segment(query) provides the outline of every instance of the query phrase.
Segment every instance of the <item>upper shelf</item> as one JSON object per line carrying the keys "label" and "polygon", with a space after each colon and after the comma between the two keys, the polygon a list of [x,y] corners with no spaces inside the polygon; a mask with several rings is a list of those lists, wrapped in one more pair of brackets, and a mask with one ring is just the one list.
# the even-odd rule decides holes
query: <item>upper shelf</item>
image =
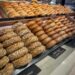
{"label": "upper shelf", "polygon": [[[69,8],[65,6],[59,5],[54,5],[44,4],[34,3],[36,2],[28,3],[22,1],[20,2],[6,2],[2,1],[1,3],[0,1],[0,16],[1,14],[2,18],[0,18],[0,24],[1,22],[10,21],[16,21],[20,20],[29,19],[39,18],[48,17],[53,16],[51,17],[58,15],[58,16],[67,15],[75,15],[75,13]],[[13,0],[8,0],[11,1]]]}

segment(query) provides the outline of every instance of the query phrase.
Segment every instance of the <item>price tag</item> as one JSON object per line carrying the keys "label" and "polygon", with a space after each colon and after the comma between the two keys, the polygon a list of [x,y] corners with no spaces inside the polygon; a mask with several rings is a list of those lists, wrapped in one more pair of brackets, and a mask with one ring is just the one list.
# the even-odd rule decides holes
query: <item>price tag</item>
{"label": "price tag", "polygon": [[57,58],[66,51],[64,48],[60,47],[59,48],[51,52],[49,55],[50,56],[55,59]]}
{"label": "price tag", "polygon": [[33,64],[33,65],[28,68],[24,70],[19,74],[17,75],[36,75],[42,70],[40,68]]}

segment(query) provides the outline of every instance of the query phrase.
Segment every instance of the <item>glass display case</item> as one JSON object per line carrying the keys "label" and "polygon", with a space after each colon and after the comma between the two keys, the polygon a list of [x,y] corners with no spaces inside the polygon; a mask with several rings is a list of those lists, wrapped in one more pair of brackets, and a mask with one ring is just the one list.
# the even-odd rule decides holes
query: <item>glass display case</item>
{"label": "glass display case", "polygon": [[[22,0],[24,1],[1,1],[0,4],[0,39],[0,43],[2,44],[0,48],[4,49],[5,53],[4,51],[1,57],[0,55],[0,60],[3,61],[2,59],[6,58],[6,61],[4,61],[4,64],[0,63],[0,74],[2,75],[6,74],[10,75],[14,74],[12,75],[44,75],[44,72],[47,74],[47,72],[43,71],[42,70],[41,68],[45,68],[43,67],[47,63],[42,62],[43,58],[45,62],[46,61],[45,58],[48,57],[47,60],[51,59],[50,60],[52,64],[52,69],[50,69],[50,72],[54,70],[68,55],[74,50],[68,50],[70,51],[65,50],[63,46],[62,48],[60,47],[64,45],[69,42],[70,42],[74,39],[75,31],[75,21],[73,16],[75,15],[74,11],[73,11],[69,8],[65,6],[59,5],[51,5],[43,3],[39,3],[38,1],[34,0],[31,3],[29,0],[29,2]],[[66,54],[61,57],[60,55],[61,55],[64,53]],[[56,61],[60,60],[59,61],[59,62]],[[40,65],[44,65],[42,66],[40,66]],[[48,67],[49,63],[47,66]],[[62,58],[64,59],[61,59]],[[41,64],[40,63],[41,61]],[[50,65],[51,67],[51,64]],[[50,73],[48,74],[49,75]]]}

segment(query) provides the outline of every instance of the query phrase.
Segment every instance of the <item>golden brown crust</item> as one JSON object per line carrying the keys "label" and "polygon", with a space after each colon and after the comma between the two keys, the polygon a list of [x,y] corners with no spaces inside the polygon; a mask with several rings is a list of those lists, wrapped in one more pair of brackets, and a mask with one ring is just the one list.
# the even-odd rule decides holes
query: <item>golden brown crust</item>
{"label": "golden brown crust", "polygon": [[12,75],[13,71],[14,71],[14,67],[13,64],[9,63],[1,70],[0,71],[0,75]]}
{"label": "golden brown crust", "polygon": [[17,36],[17,34],[13,32],[9,32],[5,34],[0,37],[0,41],[4,41],[10,39],[12,37]]}
{"label": "golden brown crust", "polygon": [[37,47],[31,51],[30,52],[32,55],[34,57],[42,53],[46,50],[45,46],[40,46],[38,47]]}
{"label": "golden brown crust", "polygon": [[63,40],[64,39],[70,36],[67,35],[69,34],[65,34],[63,35],[62,36]]}
{"label": "golden brown crust", "polygon": [[56,43],[56,41],[54,40],[50,41],[46,46],[48,48],[49,48],[55,45]]}
{"label": "golden brown crust", "polygon": [[49,36],[48,38],[46,38],[41,42],[45,45],[52,40]]}
{"label": "golden brown crust", "polygon": [[35,23],[35,21],[29,21],[27,24],[28,27],[34,25]]}
{"label": "golden brown crust", "polygon": [[39,37],[40,36],[44,34],[45,33],[42,29],[41,31],[39,31],[36,33],[34,34]]}
{"label": "golden brown crust", "polygon": [[60,36],[59,34],[55,34],[51,37],[54,39]]}
{"label": "golden brown crust", "polygon": [[18,36],[14,37],[13,37],[9,39],[4,41],[3,44],[4,47],[7,47],[17,42],[20,42],[21,40],[22,39]]}
{"label": "golden brown crust", "polygon": [[1,58],[6,55],[6,50],[2,48],[0,48],[0,58]]}
{"label": "golden brown crust", "polygon": [[40,37],[39,35],[39,40],[42,41],[47,38],[48,38],[48,35],[44,34],[43,33]]}
{"label": "golden brown crust", "polygon": [[35,33],[42,30],[43,30],[39,25],[37,28],[36,26],[36,28],[31,31]]}
{"label": "golden brown crust", "polygon": [[6,48],[7,54],[9,54],[23,47],[24,45],[24,43],[23,42],[19,42],[17,43],[16,43]]}
{"label": "golden brown crust", "polygon": [[33,50],[33,49],[42,45],[41,42],[34,42],[28,46],[29,51]]}
{"label": "golden brown crust", "polygon": [[28,33],[32,33],[31,32],[29,29],[26,29],[22,30],[19,32],[18,33],[19,36],[22,36]]}
{"label": "golden brown crust", "polygon": [[26,28],[28,27],[24,24],[22,25],[21,25],[15,28],[15,30],[17,33],[21,31],[22,30],[28,29]]}
{"label": "golden brown crust", "polygon": [[31,54],[27,54],[22,57],[12,62],[15,68],[18,68],[26,65],[31,62],[32,58],[32,55]]}
{"label": "golden brown crust", "polygon": [[57,32],[54,31],[52,31],[48,33],[47,32],[48,36],[51,36],[55,34]]}
{"label": "golden brown crust", "polygon": [[22,36],[22,40],[24,41],[29,38],[35,35],[32,33],[28,33]]}
{"label": "golden brown crust", "polygon": [[2,29],[0,32],[0,35],[3,35],[9,32],[12,32],[14,30],[11,28],[4,28],[6,29]]}
{"label": "golden brown crust", "polygon": [[38,27],[38,25],[36,23],[33,25],[27,26],[32,30]]}
{"label": "golden brown crust", "polygon": [[9,58],[6,56],[5,56],[1,59],[0,60],[0,69],[4,67],[9,61]]}
{"label": "golden brown crust", "polygon": [[64,39],[60,36],[55,39],[58,43],[59,42],[63,40]]}
{"label": "golden brown crust", "polygon": [[22,47],[22,48],[10,54],[9,53],[9,57],[8,55],[10,61],[16,60],[17,59],[23,56],[27,53],[28,53],[28,49],[26,47]]}
{"label": "golden brown crust", "polygon": [[34,42],[38,41],[38,38],[36,36],[32,36],[32,37],[27,38],[29,39],[24,40],[25,47],[26,46],[27,46]]}

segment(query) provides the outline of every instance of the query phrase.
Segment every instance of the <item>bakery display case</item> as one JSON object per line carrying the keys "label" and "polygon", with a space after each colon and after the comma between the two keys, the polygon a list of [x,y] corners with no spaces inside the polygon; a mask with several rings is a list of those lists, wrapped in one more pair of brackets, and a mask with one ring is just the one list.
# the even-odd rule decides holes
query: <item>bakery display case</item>
{"label": "bakery display case", "polygon": [[[51,69],[49,71],[48,75],[64,60],[73,52],[73,49],[69,48],[69,46],[67,46],[67,44],[73,41],[75,36],[75,21],[73,16],[75,15],[74,11],[73,11],[69,8],[65,6],[59,5],[51,5],[43,3],[42,4],[40,3],[36,0],[32,0],[32,2],[29,1],[29,2],[22,0],[24,1],[14,1],[10,0],[8,1],[1,1],[0,4],[0,41],[0,75],[46,75],[48,71],[43,71],[45,70],[43,66],[45,65],[47,67],[51,67]],[[69,50],[65,49],[66,47],[72,50]],[[47,66],[46,64],[47,62]]]}

